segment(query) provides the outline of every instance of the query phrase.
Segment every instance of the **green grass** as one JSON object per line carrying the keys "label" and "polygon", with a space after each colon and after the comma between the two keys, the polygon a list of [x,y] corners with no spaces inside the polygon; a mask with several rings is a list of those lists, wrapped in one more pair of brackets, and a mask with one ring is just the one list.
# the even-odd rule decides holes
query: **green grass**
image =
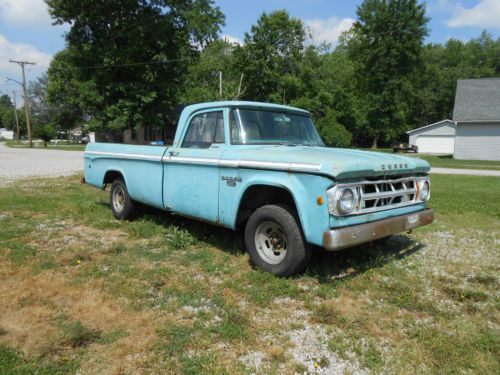
{"label": "green grass", "polygon": [[[74,143],[70,142],[69,144],[65,141],[61,141],[57,143],[53,142],[49,142],[47,145],[47,149],[51,149],[69,151],[84,151],[86,146],[85,144],[78,143]],[[5,143],[8,147],[17,148],[29,148],[29,144],[24,141],[21,143],[17,143],[17,141],[6,141]],[[33,141],[36,148],[45,149],[42,141],[36,140],[38,141]]]}
{"label": "green grass", "polygon": [[55,179],[24,180],[0,189],[0,373],[185,373],[288,373],[309,371],[310,366],[332,373],[339,362],[352,370],[358,367],[377,373],[498,373],[500,369],[499,297],[500,178],[487,177],[431,175],[432,195],[430,204],[436,211],[436,222],[409,235],[396,236],[385,244],[365,245],[354,249],[331,253],[315,250],[311,266],[304,275],[284,279],[253,269],[234,232],[149,210],[133,222],[115,222],[108,206],[108,194],[78,183],[79,176]]}
{"label": "green grass", "polygon": [[453,159],[452,155],[440,155],[410,154],[405,154],[405,156],[416,157],[423,159],[429,162],[433,167],[452,168],[474,169],[493,170],[500,170],[500,161],[473,160],[461,160]]}

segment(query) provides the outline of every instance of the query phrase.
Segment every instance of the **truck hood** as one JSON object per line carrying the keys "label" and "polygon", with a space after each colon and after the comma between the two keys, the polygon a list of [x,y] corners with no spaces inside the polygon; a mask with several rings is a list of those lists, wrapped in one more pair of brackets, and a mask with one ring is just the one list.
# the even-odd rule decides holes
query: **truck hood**
{"label": "truck hood", "polygon": [[318,173],[330,176],[336,179],[343,179],[374,176],[425,173],[429,172],[430,166],[426,161],[416,158],[385,153],[323,147],[297,146],[249,146],[233,147],[224,152],[220,159],[230,161],[252,161],[258,163],[264,168],[266,164],[279,166],[283,169]]}

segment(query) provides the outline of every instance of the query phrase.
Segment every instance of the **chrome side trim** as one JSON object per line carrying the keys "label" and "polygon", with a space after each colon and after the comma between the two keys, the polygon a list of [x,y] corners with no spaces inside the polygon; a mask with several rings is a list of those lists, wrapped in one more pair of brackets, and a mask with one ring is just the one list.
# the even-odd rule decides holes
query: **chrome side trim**
{"label": "chrome side trim", "polygon": [[217,166],[219,161],[217,158],[213,158],[191,157],[173,156],[169,155],[171,156],[165,156],[162,158],[162,162],[167,163],[191,164],[210,165]]}
{"label": "chrome side trim", "polygon": [[320,171],[322,165],[318,164],[295,163],[260,161],[229,159],[224,159],[220,160],[215,158],[187,157],[175,156],[164,156],[161,162],[168,163],[199,164],[204,165],[210,165],[222,167],[239,168],[269,169],[273,170],[294,171]]}
{"label": "chrome side trim", "polygon": [[265,169],[289,171],[305,171],[316,172],[321,170],[321,164],[295,163],[262,161],[242,160],[232,159],[220,160],[216,158],[190,157],[166,155],[162,157],[160,156],[126,153],[122,153],[99,151],[87,151],[84,155],[90,155],[112,157],[126,159],[130,159],[154,161],[160,161],[166,163],[193,164],[218,166],[220,167],[243,168]]}
{"label": "chrome side trim", "polygon": [[156,161],[160,162],[163,158],[161,156],[147,155],[140,154],[124,153],[106,152],[102,151],[86,151],[83,156],[90,155],[101,156],[114,157],[124,159],[146,160],[147,161]]}

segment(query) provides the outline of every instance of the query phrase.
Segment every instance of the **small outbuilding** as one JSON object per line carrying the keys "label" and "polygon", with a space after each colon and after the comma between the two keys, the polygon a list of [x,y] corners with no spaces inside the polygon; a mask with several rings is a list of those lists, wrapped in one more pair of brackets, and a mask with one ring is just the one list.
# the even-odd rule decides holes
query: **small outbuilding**
{"label": "small outbuilding", "polygon": [[456,136],[454,156],[455,159],[481,160],[500,160],[500,78],[489,78],[485,79],[478,79],[458,80],[453,115],[453,119],[456,124]]}
{"label": "small outbuilding", "polygon": [[455,122],[451,120],[447,119],[406,132],[409,136],[409,144],[418,146],[418,152],[423,153],[453,154],[455,145]]}
{"label": "small outbuilding", "polygon": [[0,140],[6,139],[9,140],[13,140],[14,138],[14,132],[6,129],[4,128],[0,128]]}

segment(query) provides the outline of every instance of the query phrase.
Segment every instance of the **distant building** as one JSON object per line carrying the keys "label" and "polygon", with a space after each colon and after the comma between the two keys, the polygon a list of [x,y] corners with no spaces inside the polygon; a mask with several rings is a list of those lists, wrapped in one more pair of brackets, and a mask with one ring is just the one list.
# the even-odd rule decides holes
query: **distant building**
{"label": "distant building", "polygon": [[478,79],[458,80],[453,115],[453,119],[456,124],[456,138],[454,154],[454,158],[458,159],[481,160],[500,160],[500,78],[491,78],[486,79]]}
{"label": "distant building", "polygon": [[479,79],[458,80],[453,115],[453,120],[444,120],[409,131],[409,143],[418,146],[418,152],[425,153],[434,153],[453,154],[455,159],[472,160],[500,160],[500,78]]}
{"label": "distant building", "polygon": [[447,119],[406,132],[409,136],[409,144],[417,146],[420,153],[429,153],[452,154],[454,153],[455,141],[455,122],[451,120]]}
{"label": "distant building", "polygon": [[14,138],[14,132],[6,129],[4,128],[0,128],[0,140],[4,139],[9,140],[13,140]]}

